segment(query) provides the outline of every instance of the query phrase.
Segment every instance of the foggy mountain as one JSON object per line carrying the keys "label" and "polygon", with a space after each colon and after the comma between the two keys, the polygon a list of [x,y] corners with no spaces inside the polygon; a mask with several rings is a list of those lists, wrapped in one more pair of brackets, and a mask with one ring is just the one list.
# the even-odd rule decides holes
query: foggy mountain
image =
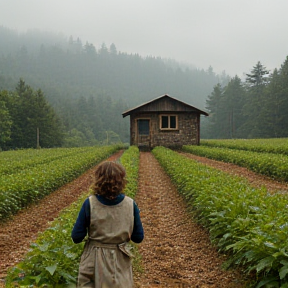
{"label": "foggy mountain", "polygon": [[[19,78],[23,78],[31,87],[41,88],[53,106],[61,98],[72,98],[87,97],[101,93],[109,95],[113,99],[122,99],[130,108],[164,94],[168,94],[199,108],[204,109],[207,95],[212,91],[214,85],[219,82],[223,84],[227,83],[227,75],[216,75],[211,67],[206,70],[193,69],[170,59],[163,59],[150,56],[143,58],[136,54],[128,54],[124,52],[119,52],[114,44],[110,44],[108,48],[103,42],[98,50],[92,43],[82,43],[80,38],[76,39],[62,35],[32,30],[22,34],[4,27],[0,27],[1,42],[0,47],[0,89],[13,89]],[[198,55],[191,55],[191,59],[196,59]]]}

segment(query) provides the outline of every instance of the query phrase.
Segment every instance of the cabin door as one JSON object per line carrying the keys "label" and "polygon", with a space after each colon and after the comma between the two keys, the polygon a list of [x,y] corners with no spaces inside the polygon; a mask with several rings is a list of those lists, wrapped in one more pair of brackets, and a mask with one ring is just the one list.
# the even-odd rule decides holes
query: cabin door
{"label": "cabin door", "polygon": [[138,119],[137,122],[138,129],[137,138],[137,145],[140,149],[140,147],[146,148],[145,147],[149,148],[150,146],[150,120],[148,119]]}

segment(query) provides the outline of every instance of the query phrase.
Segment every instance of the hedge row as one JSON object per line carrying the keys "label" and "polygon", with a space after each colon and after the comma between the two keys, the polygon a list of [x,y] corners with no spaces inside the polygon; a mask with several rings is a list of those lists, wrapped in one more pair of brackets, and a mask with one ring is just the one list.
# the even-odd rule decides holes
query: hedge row
{"label": "hedge row", "polygon": [[288,203],[288,197],[279,193],[271,195],[264,189],[256,189],[250,186],[244,178],[234,177],[223,172],[198,163],[166,148],[157,147],[152,151],[155,156],[177,187],[179,191],[193,210],[193,215],[197,216],[200,222],[209,229],[212,241],[218,246],[220,251],[230,255],[227,266],[234,265],[245,268],[246,274],[255,273],[257,280],[254,287],[275,287],[288,288],[288,215],[287,211]]}

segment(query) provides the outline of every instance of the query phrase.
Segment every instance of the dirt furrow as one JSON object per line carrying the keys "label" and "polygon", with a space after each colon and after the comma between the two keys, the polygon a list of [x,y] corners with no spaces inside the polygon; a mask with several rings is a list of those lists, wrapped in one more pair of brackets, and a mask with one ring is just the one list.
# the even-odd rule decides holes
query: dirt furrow
{"label": "dirt furrow", "polygon": [[220,268],[224,260],[223,256],[218,255],[217,251],[210,243],[208,234],[205,230],[192,220],[186,211],[185,203],[170,180],[152,154],[148,152],[141,152],[140,156],[139,179],[139,186],[136,201],[141,210],[141,217],[145,231],[145,238],[142,244],[139,245],[139,250],[142,255],[144,268],[145,272],[136,279],[136,286],[141,287],[208,287],[212,288],[221,287],[243,287],[243,280],[238,272],[234,271],[224,271]]}

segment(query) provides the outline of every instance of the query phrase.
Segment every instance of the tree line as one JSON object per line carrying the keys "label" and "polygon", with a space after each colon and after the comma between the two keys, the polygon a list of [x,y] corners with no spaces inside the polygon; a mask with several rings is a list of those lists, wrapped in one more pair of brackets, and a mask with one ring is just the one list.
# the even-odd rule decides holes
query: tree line
{"label": "tree line", "polygon": [[288,137],[288,63],[288,56],[279,69],[275,68],[271,74],[260,61],[252,68],[251,73],[246,74],[246,78],[243,82],[237,75],[230,79],[228,84],[223,86],[219,83],[215,85],[212,92],[208,97],[206,103],[206,107],[209,113],[204,126],[203,137],[221,139],[228,138],[265,138]]}
{"label": "tree line", "polygon": [[[15,86],[19,86],[19,79],[29,84],[27,90],[34,98],[37,93],[43,97],[53,113],[56,122],[58,137],[53,136],[50,141],[44,142],[45,128],[40,128],[40,147],[92,145],[116,141],[129,142],[129,117],[123,119],[121,114],[125,111],[164,94],[168,94],[200,109],[207,109],[210,116],[201,120],[201,138],[240,138],[285,137],[287,124],[287,59],[279,69],[275,69],[271,74],[259,61],[243,81],[237,76],[232,78],[224,73],[220,75],[215,74],[212,67],[205,70],[189,66],[172,60],[149,56],[145,57],[135,54],[120,52],[113,43],[108,47],[103,42],[98,49],[90,42],[82,43],[81,39],[36,31],[30,31],[20,34],[14,31],[0,26],[1,43],[0,48],[0,86],[1,140],[7,148],[35,147],[35,127],[27,120],[29,125],[23,125],[31,130],[31,140],[20,141],[28,132],[17,133],[16,126],[22,127],[14,113],[21,113],[31,119],[28,103],[19,105],[21,96],[14,96],[19,92]],[[15,106],[11,101],[19,104]]]}
{"label": "tree line", "polygon": [[[128,122],[123,120],[121,115],[117,112],[128,109],[121,100],[113,102],[110,96],[105,95],[91,96],[88,100],[83,97],[71,101],[64,106],[65,114],[58,115],[55,110],[47,101],[41,89],[35,90],[25,83],[24,79],[20,79],[14,91],[4,90],[0,91],[0,151],[4,150],[24,148],[57,147],[70,147],[100,145],[105,145],[122,142],[120,135],[124,138],[129,138],[128,131],[129,131]],[[109,119],[115,119],[111,122]]]}
{"label": "tree line", "polygon": [[[91,145],[116,141],[129,142],[129,117],[123,119],[122,114],[125,111],[162,95],[168,94],[200,109],[204,109],[206,97],[216,83],[220,82],[224,85],[229,82],[229,77],[224,73],[220,75],[215,74],[212,67],[205,69],[198,69],[172,60],[149,56],[143,57],[137,54],[129,54],[118,51],[115,44],[108,46],[103,42],[97,49],[91,42],[82,43],[81,39],[58,34],[46,33],[39,31],[29,31],[22,33],[0,26],[0,88],[1,94],[14,93],[20,79],[27,83],[34,94],[40,91],[57,116],[62,136],[57,137],[48,144],[41,135],[44,130],[40,129],[40,147],[49,147],[53,144],[59,146],[72,146]],[[9,106],[9,102],[4,96],[1,106],[2,116],[10,114],[10,120],[6,120],[6,132],[11,121],[16,125],[16,120],[11,118],[15,111]],[[12,139],[7,147],[35,147],[34,137],[32,141],[19,141],[12,143],[15,135],[13,126],[10,138]],[[2,138],[7,140],[7,133]],[[20,138],[26,136],[23,132]],[[31,128],[35,136],[36,132]]]}
{"label": "tree line", "polygon": [[49,147],[54,147],[61,146],[63,139],[63,135],[62,126],[60,121],[53,109],[47,102],[41,90],[34,91],[29,85],[26,85],[24,80],[21,78],[14,92],[4,90],[0,92],[0,149],[31,148],[39,148],[40,146]]}

